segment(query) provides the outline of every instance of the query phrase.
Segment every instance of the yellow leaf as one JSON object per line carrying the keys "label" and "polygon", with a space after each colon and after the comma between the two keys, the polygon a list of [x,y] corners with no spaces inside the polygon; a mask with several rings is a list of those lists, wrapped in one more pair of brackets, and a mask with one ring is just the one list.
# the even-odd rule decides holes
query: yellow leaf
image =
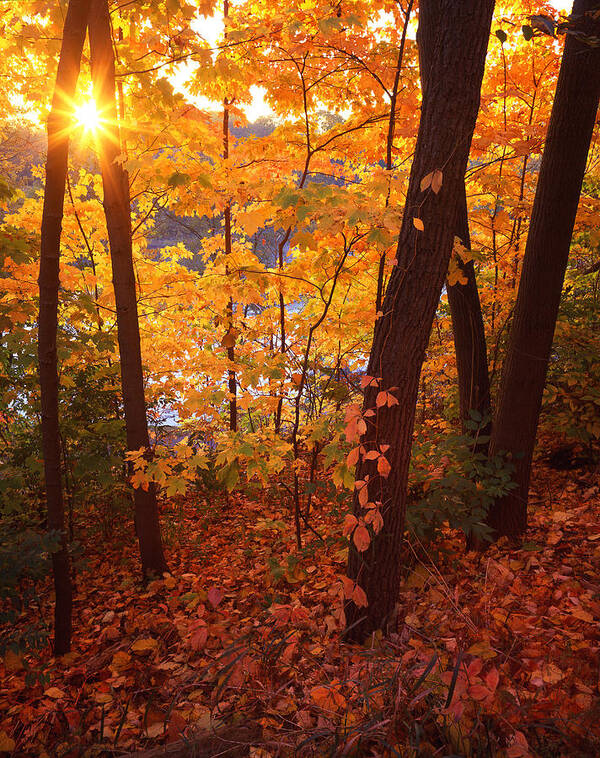
{"label": "yellow leaf", "polygon": [[420,218],[414,217],[413,218],[413,224],[416,229],[420,231],[424,231],[424,226],[423,222]]}
{"label": "yellow leaf", "polygon": [[5,731],[0,731],[0,752],[10,752],[14,751],[15,747],[15,741],[7,735]]}
{"label": "yellow leaf", "polygon": [[472,655],[485,660],[495,657],[498,654],[493,650],[492,650],[488,641],[484,640],[476,643],[471,646],[467,651],[468,654]]}
{"label": "yellow leaf", "polygon": [[113,656],[110,668],[116,672],[119,673],[127,668],[131,662],[131,656],[127,652],[123,651],[119,651]]}
{"label": "yellow leaf", "polygon": [[65,697],[65,693],[57,687],[50,687],[44,692],[44,696],[57,700]]}
{"label": "yellow leaf", "polygon": [[156,649],[158,645],[157,639],[152,638],[145,638],[137,640],[131,647],[131,651],[139,655],[143,655],[148,653]]}

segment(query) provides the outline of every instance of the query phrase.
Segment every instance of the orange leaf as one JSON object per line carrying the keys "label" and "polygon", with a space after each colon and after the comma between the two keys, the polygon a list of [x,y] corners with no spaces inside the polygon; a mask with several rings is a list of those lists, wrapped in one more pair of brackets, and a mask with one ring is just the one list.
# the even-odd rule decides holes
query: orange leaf
{"label": "orange leaf", "polygon": [[369,495],[368,488],[365,484],[359,491],[358,496],[359,504],[364,508],[368,502]]}
{"label": "orange leaf", "polygon": [[353,534],[353,541],[358,551],[361,552],[365,551],[369,547],[371,539],[368,531],[365,526],[359,525],[355,530]]}
{"label": "orange leaf", "polygon": [[366,594],[362,588],[358,585],[355,585],[351,597],[353,601],[357,607],[368,607],[368,602]]}
{"label": "orange leaf", "polygon": [[378,534],[383,526],[383,518],[379,510],[375,509],[368,512],[365,517],[365,523],[370,523],[372,527],[375,534]]}
{"label": "orange leaf", "polygon": [[360,446],[350,451],[351,452],[347,455],[346,462],[348,467],[355,466],[359,459],[360,450]]}
{"label": "orange leaf", "polygon": [[378,472],[382,477],[387,478],[391,471],[391,466],[385,457],[386,456],[381,455],[378,460],[377,464],[377,468]]}
{"label": "orange leaf", "polygon": [[339,691],[338,687],[334,686],[324,686],[320,685],[311,689],[311,696],[316,705],[327,711],[334,711],[346,706],[346,701],[344,697]]}
{"label": "orange leaf", "polygon": [[432,185],[433,172],[430,172],[423,177],[420,183],[420,189],[422,192]]}
{"label": "orange leaf", "polygon": [[495,692],[499,682],[499,673],[496,668],[492,668],[485,677],[486,686],[489,688],[492,693]]}
{"label": "orange leaf", "polygon": [[342,531],[344,536],[350,535],[354,529],[358,524],[358,520],[355,516],[351,514],[347,514],[344,519],[343,527]]}

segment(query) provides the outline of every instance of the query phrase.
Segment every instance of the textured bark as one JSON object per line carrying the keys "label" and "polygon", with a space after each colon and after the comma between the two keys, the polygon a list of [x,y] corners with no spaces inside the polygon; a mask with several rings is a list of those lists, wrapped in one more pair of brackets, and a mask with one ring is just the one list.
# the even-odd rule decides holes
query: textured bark
{"label": "textured bark", "polygon": [[[229,427],[231,431],[237,431],[237,385],[235,369],[232,368],[235,360],[235,345],[227,345],[227,354],[230,365],[228,370],[229,408]],[[230,256],[232,252],[232,233],[231,204],[229,200],[225,206],[224,215],[225,237],[225,255]],[[229,125],[229,101],[225,97],[223,112],[223,158],[228,161],[229,155],[230,132]],[[233,321],[234,305],[233,300],[230,296],[227,308],[228,335],[233,339]],[[225,26],[224,37],[227,42],[227,26],[229,14],[229,0],[224,0],[223,15]]]}
{"label": "textured bark", "polygon": [[57,335],[60,243],[68,162],[69,139],[72,120],[72,102],[76,89],[88,19],[89,5],[88,0],[71,0],[67,10],[52,107],[48,120],[48,145],[41,236],[39,283],[40,310],[39,315],[38,351],[41,394],[42,440],[49,531],[58,531],[61,536],[60,549],[52,554],[53,573],[56,597],[54,639],[54,653],[59,656],[69,651],[71,642],[72,589],[69,555],[65,530],[61,470],[61,452],[58,409]]}
{"label": "textured bark", "polygon": [[[392,272],[383,304],[383,316],[377,320],[367,374],[379,381],[366,389],[363,410],[374,414],[366,417],[367,429],[361,441],[367,450],[381,450],[381,445],[389,445],[386,456],[392,468],[387,479],[378,474],[375,462],[363,460],[358,463],[357,480],[369,477],[369,502],[380,502],[384,523],[379,535],[372,534],[369,549],[360,553],[351,541],[347,574],[365,590],[369,605],[363,610],[349,601],[346,606],[347,638],[362,642],[372,631],[389,625],[395,607],[401,567],[400,551],[404,532],[408,473],[420,372],[450,258],[468,155],[479,106],[480,93],[494,0],[423,0],[420,6],[418,42],[425,69],[421,118],[397,252],[397,264]],[[420,184],[426,175],[435,170],[443,171],[443,182],[438,194],[430,188],[421,191]],[[397,405],[375,408],[378,391],[389,391],[398,401]],[[364,514],[356,490],[354,504],[355,515],[360,518]],[[413,221],[416,216],[424,223],[424,231],[417,231]]]}
{"label": "textured bark", "polygon": [[576,213],[600,95],[600,46],[593,47],[578,38],[577,34],[600,37],[600,19],[593,20],[586,12],[599,9],[598,0],[575,0],[571,28],[567,36],[541,164],[512,326],[501,381],[497,413],[490,448],[491,455],[504,451],[511,453],[516,469],[513,479],[518,487],[493,505],[487,519],[496,536],[518,537],[525,531],[527,523],[527,503],[532,460],[541,403]]}
{"label": "textured bark", "polygon": [[[98,133],[98,150],[103,183],[104,207],[109,241],[116,306],[122,385],[128,450],[149,448],[149,441],[143,379],[135,279],[132,255],[132,235],[128,176],[118,159],[122,151],[116,111],[114,58],[107,0],[92,0],[89,25],[92,74],[96,103],[104,123]],[[147,491],[137,487],[134,492],[136,530],[139,542],[143,575],[147,576],[152,573],[159,575],[168,570],[163,551],[155,490],[152,485]]]}
{"label": "textured bark", "polygon": [[[451,313],[458,377],[460,416],[464,433],[471,433],[464,425],[470,418],[470,411],[474,410],[480,413],[482,417],[490,418],[490,393],[486,342],[484,325],[473,262],[459,263],[463,276],[467,279],[466,283],[447,286],[448,300]],[[456,234],[467,249],[471,249],[465,189],[463,185],[460,195],[460,203],[456,229]],[[479,430],[479,434],[487,438],[492,430],[489,422]],[[489,445],[484,442],[480,447],[481,452],[486,453]]]}

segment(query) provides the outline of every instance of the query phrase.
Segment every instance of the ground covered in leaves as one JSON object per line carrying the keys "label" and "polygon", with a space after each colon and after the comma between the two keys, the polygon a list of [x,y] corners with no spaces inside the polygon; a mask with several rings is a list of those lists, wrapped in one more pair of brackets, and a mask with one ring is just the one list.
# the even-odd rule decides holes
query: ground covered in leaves
{"label": "ground covered in leaves", "polygon": [[[135,542],[114,530],[112,521],[91,513],[88,524],[79,524],[82,556],[78,562],[73,652],[62,659],[49,659],[47,649],[37,659],[8,654],[0,668],[0,754],[19,756],[113,756],[187,742],[190,756],[195,737],[214,730],[218,742],[203,754],[271,756],[301,755],[500,756],[592,756],[600,753],[599,651],[600,589],[600,498],[595,471],[559,473],[538,467],[531,499],[531,525],[521,550],[500,544],[482,555],[464,552],[462,537],[451,532],[432,547],[412,542],[407,549],[407,576],[399,591],[400,609],[396,633],[360,648],[340,642],[341,599],[346,550],[341,531],[343,512],[317,501],[310,524],[325,540],[308,531],[303,554],[295,550],[290,511],[267,493],[198,495],[165,504],[163,514],[172,574],[143,587],[139,582]],[[52,599],[49,590],[29,613],[51,619]],[[244,741],[236,727],[251,725],[251,736]]]}

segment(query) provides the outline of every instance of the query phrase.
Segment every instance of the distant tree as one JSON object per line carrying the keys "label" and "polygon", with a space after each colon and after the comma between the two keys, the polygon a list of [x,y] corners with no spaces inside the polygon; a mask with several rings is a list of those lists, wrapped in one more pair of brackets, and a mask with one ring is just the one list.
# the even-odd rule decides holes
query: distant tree
{"label": "distant tree", "polygon": [[600,6],[597,0],[575,0],[570,21],[539,175],[511,332],[500,387],[497,413],[490,445],[490,455],[505,451],[511,454],[516,470],[513,478],[517,487],[494,504],[487,518],[496,536],[517,537],[525,531],[527,523],[527,503],[532,461],[540,409],[577,208],[600,97]]}
{"label": "distant tree", "polygon": [[[122,150],[116,107],[114,55],[107,0],[93,0],[89,23],[92,76],[96,103],[102,119],[97,139],[104,194],[104,205],[110,250],[117,315],[117,325],[127,442],[128,450],[149,449],[149,440],[144,389],[135,279],[132,254],[132,236],[129,181],[127,173],[119,160]],[[151,484],[148,489],[136,488],[134,492],[136,530],[139,542],[143,575],[162,574],[167,568],[162,544],[155,487]]]}
{"label": "distant tree", "polygon": [[52,107],[48,120],[48,144],[41,235],[39,282],[39,317],[38,348],[41,400],[41,420],[46,496],[48,515],[48,530],[60,533],[60,548],[52,553],[52,561],[56,599],[55,608],[54,649],[55,655],[62,655],[70,650],[72,625],[72,588],[69,553],[65,528],[61,467],[61,452],[58,410],[59,404],[59,391],[57,361],[57,339],[60,245],[68,162],[69,140],[72,123],[72,104],[78,79],[89,14],[89,3],[85,0],[70,0],[66,15]]}
{"label": "distant tree", "polygon": [[[474,265],[472,260],[466,262],[457,261],[463,281],[447,285],[448,301],[450,308],[457,366],[460,415],[463,431],[468,431],[464,424],[469,421],[471,411],[475,411],[488,420],[479,430],[479,436],[488,437],[491,431],[490,416],[490,391],[485,330]],[[456,235],[467,250],[471,250],[467,204],[464,182],[460,194],[458,219],[456,229]],[[486,453],[489,444],[485,443],[479,448]]]}
{"label": "distant tree", "polygon": [[[423,73],[423,96],[421,117],[395,263],[382,306],[383,314],[377,321],[369,360],[361,423],[363,454],[358,463],[354,511],[362,539],[351,540],[347,576],[366,592],[368,606],[364,609],[350,600],[346,605],[347,638],[362,641],[373,631],[389,623],[395,606],[401,567],[401,548],[405,523],[407,483],[420,373],[452,250],[468,155],[479,107],[481,87],[494,2],[490,0],[423,0],[420,7],[418,42]],[[384,525],[368,532],[363,523],[378,524],[371,512],[380,510]],[[386,456],[389,467],[381,463],[380,454]]]}

